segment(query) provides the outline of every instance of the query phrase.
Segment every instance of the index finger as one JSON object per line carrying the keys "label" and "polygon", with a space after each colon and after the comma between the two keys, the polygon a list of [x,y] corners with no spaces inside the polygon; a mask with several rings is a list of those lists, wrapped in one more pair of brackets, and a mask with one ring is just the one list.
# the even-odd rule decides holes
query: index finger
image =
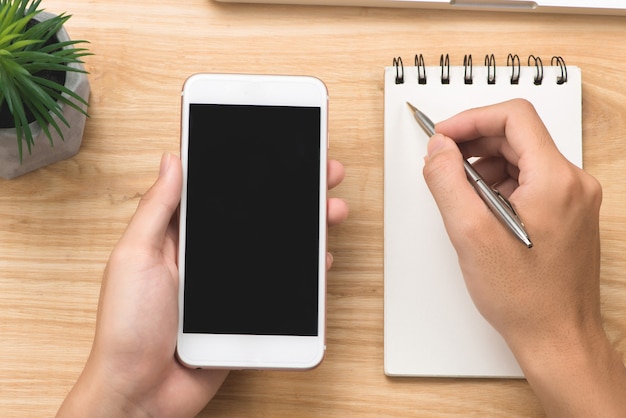
{"label": "index finger", "polygon": [[[550,135],[534,107],[529,101],[522,99],[515,99],[502,103],[468,110],[437,124],[436,131],[452,138],[459,143],[463,143],[464,151],[471,149],[476,156],[504,156],[510,159],[511,152],[519,159],[523,159],[525,154],[529,154],[537,158],[549,151],[558,151]],[[464,143],[475,140],[474,144]]]}

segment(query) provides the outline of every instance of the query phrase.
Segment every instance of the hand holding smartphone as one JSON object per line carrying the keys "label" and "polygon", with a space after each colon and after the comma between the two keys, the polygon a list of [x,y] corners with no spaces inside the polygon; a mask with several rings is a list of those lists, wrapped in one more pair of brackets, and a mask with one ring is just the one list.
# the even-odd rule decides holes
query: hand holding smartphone
{"label": "hand holding smartphone", "polygon": [[325,348],[326,264],[326,190],[328,93],[323,83],[314,77],[226,74],[196,74],[186,80],[182,94],[181,157],[183,166],[183,188],[180,211],[179,268],[180,275],[178,357],[186,366],[204,368],[309,369],[321,363]]}

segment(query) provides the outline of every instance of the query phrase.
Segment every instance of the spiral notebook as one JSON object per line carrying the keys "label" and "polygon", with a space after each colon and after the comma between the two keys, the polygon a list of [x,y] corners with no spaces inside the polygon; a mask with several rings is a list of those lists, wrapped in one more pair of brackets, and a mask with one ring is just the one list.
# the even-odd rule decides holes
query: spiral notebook
{"label": "spiral notebook", "polygon": [[471,55],[464,56],[462,65],[451,66],[448,55],[439,57],[439,65],[427,65],[422,55],[416,55],[414,62],[405,67],[401,57],[394,58],[393,65],[385,68],[384,75],[384,371],[390,376],[500,377],[523,378],[518,364],[502,338],[482,317],[473,304],[465,286],[454,250],[445,231],[438,209],[423,179],[422,171],[428,138],[416,122],[406,103],[410,102],[429,116],[435,123],[466,109],[500,102],[514,98],[525,98],[533,103],[560,150],[571,161],[582,168],[581,73],[578,67],[566,65],[562,57],[554,57],[545,67],[541,58],[532,56],[521,64],[518,56],[510,54],[502,59],[506,65],[497,65],[493,55],[487,56],[484,63],[473,65]]}

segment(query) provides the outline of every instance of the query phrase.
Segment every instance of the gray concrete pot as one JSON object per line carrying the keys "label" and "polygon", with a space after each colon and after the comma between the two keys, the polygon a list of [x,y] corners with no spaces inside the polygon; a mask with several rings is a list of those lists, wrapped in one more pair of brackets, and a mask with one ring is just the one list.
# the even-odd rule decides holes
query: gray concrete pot
{"label": "gray concrete pot", "polygon": [[[26,146],[23,147],[22,160],[20,164],[16,133],[15,129],[0,129],[0,177],[11,179],[22,175],[42,167],[74,156],[79,150],[81,143],[86,120],[86,116],[70,106],[62,105],[63,113],[70,126],[70,128],[53,116],[62,130],[64,141],[53,127],[49,127],[53,143],[52,147],[48,138],[37,122],[30,123],[30,127],[33,134],[34,142],[30,155]],[[90,91],[87,75],[83,73],[67,72],[66,76],[65,87],[75,92],[87,101]],[[63,27],[56,35],[60,42],[71,40]],[[37,20],[43,21],[52,18],[54,14],[42,12],[37,15]],[[74,67],[84,69],[81,64],[69,64]]]}

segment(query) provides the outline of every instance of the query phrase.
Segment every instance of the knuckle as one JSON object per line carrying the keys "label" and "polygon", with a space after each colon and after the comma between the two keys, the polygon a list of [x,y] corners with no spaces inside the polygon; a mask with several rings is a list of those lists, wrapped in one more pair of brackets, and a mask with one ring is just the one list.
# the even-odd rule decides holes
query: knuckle
{"label": "knuckle", "polygon": [[560,186],[556,190],[560,189],[562,194],[561,198],[565,201],[568,206],[572,207],[579,206],[581,203],[592,210],[598,210],[602,201],[602,189],[601,185],[597,179],[579,168],[572,165],[572,169],[563,171],[559,177]]}
{"label": "knuckle", "polygon": [[522,98],[516,98],[511,100],[511,102],[517,109],[517,111],[525,113],[536,113],[536,110],[534,106],[529,100]]}

